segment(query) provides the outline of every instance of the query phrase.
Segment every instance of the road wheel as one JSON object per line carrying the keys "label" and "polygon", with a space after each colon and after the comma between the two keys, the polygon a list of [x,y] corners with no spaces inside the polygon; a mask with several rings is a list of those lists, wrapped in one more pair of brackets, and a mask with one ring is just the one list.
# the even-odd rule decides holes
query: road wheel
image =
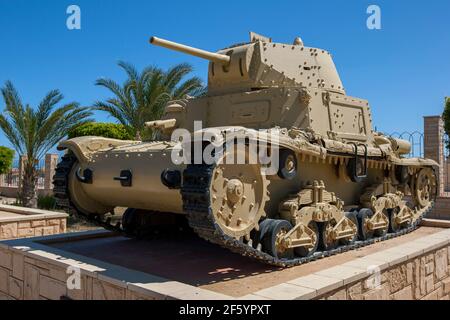
{"label": "road wheel", "polygon": [[386,235],[390,227],[390,223],[389,214],[387,209],[384,209],[382,213],[384,216],[388,221],[388,226],[387,226],[384,228],[380,229],[376,229],[374,233],[374,236],[377,237],[382,237]]}
{"label": "road wheel", "polygon": [[319,234],[319,228],[316,222],[315,221],[311,221],[308,225],[309,228],[314,231],[315,235],[315,240],[312,247],[298,247],[294,248],[294,251],[297,256],[301,257],[305,257],[310,256],[316,252],[318,248],[320,235]]}
{"label": "road wheel", "polygon": [[126,235],[132,236],[135,235],[136,230],[138,226],[137,223],[137,218],[136,209],[134,208],[127,208],[123,214],[122,217],[122,227]]}
{"label": "road wheel", "polygon": [[320,229],[320,242],[321,248],[325,251],[327,251],[335,249],[339,244],[339,240],[335,240],[333,237],[333,229],[336,224],[336,222],[334,219],[327,222],[322,223]]}
{"label": "road wheel", "polygon": [[261,240],[263,251],[277,258],[282,259],[289,259],[293,258],[294,249],[290,248],[286,248],[284,241],[282,241],[283,237],[292,229],[292,225],[288,221],[284,220],[266,219],[261,224]]}
{"label": "road wheel", "polygon": [[340,239],[340,243],[344,245],[350,245],[355,243],[355,242],[358,238],[358,222],[357,217],[355,212],[347,212],[346,211],[345,216],[355,224],[357,229],[356,230],[355,234],[352,237],[348,238]]}
{"label": "road wheel", "polygon": [[372,238],[373,238],[374,232],[368,229],[368,223],[373,214],[372,210],[367,208],[363,208],[357,213],[359,239],[362,240],[368,240]]}
{"label": "road wheel", "polygon": [[391,209],[388,211],[389,215],[389,232],[391,233],[395,233],[399,231],[401,229],[402,225],[397,223],[397,221],[396,220],[400,212],[400,208],[398,207]]}

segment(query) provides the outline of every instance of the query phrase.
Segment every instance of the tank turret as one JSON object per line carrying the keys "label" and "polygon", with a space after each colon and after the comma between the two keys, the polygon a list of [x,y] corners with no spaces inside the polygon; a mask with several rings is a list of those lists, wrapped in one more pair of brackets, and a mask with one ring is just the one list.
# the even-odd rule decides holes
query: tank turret
{"label": "tank turret", "polygon": [[301,39],[297,38],[290,44],[274,43],[272,39],[250,32],[250,42],[231,46],[214,53],[154,37],[149,40],[152,44],[183,52],[209,60],[208,87],[207,97],[184,101],[172,102],[167,106],[164,119],[176,119],[176,124],[172,128],[180,127],[192,130],[193,120],[202,120],[206,126],[240,125],[257,129],[268,128],[278,126],[286,128],[295,127],[311,131],[325,138],[363,141],[370,143],[373,139],[372,124],[369,106],[366,100],[347,96],[338,74],[330,53],[321,49],[305,47]]}
{"label": "tank turret", "polygon": [[316,48],[304,47],[302,39],[296,38],[292,44],[275,43],[269,38],[258,35],[252,32],[250,36],[250,42],[231,46],[214,53],[154,37],[150,38],[150,43],[210,60],[208,76],[208,89],[210,95],[249,91],[257,89],[275,87],[289,87],[320,88],[345,95],[344,89],[329,51]]}

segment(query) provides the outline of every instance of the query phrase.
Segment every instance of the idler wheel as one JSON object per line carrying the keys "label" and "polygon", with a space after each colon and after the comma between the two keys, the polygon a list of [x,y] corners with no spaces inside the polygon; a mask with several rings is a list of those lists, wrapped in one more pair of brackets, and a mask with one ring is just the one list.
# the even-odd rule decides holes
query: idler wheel
{"label": "idler wheel", "polygon": [[419,171],[415,183],[414,194],[414,198],[417,205],[422,208],[428,206],[435,198],[437,189],[436,176],[431,168],[424,168]]}

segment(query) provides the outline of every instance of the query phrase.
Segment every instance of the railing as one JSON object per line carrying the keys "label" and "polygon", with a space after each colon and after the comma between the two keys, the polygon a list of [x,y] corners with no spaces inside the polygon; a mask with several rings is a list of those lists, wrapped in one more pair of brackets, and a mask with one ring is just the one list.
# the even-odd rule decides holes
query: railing
{"label": "railing", "polygon": [[18,187],[19,185],[19,159],[14,159],[12,167],[7,174],[0,175],[0,186],[5,187]]}
{"label": "railing", "polygon": [[[52,181],[55,169],[59,156],[55,154],[47,154],[44,158],[39,161],[36,167],[37,169],[37,178],[36,185],[37,191],[47,194],[53,189]],[[11,197],[15,197],[19,191],[21,184],[20,180],[23,175],[23,170],[20,159],[14,159],[12,167],[6,174],[0,175],[0,195]],[[24,161],[22,157],[22,164]]]}
{"label": "railing", "polygon": [[[415,130],[414,132],[401,132],[403,133],[395,132],[387,135],[391,137],[396,138],[407,140],[411,143],[411,151],[408,157],[424,157],[424,134]],[[442,140],[440,148],[442,148],[443,159],[442,160],[441,167],[443,178],[443,186],[444,192],[450,192],[450,137],[442,131]]]}
{"label": "railing", "polygon": [[387,135],[394,138],[396,138],[406,140],[411,144],[411,150],[409,154],[408,153],[408,157],[424,157],[424,134],[421,132],[417,131],[411,132],[406,132],[406,131],[401,133],[397,132],[392,133]]}

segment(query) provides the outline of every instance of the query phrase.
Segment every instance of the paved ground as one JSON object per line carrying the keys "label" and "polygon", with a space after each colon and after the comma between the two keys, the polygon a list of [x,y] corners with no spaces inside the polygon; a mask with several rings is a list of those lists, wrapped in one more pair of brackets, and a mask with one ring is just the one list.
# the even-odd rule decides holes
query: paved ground
{"label": "paved ground", "polygon": [[193,236],[186,236],[176,239],[137,240],[120,237],[112,237],[50,244],[51,246],[132,269],[187,283],[214,291],[237,297],[247,294],[272,286],[324,269],[379,251],[443,230],[439,228],[422,227],[414,232],[404,236],[369,246],[288,269],[281,269],[259,263],[232,253]]}

